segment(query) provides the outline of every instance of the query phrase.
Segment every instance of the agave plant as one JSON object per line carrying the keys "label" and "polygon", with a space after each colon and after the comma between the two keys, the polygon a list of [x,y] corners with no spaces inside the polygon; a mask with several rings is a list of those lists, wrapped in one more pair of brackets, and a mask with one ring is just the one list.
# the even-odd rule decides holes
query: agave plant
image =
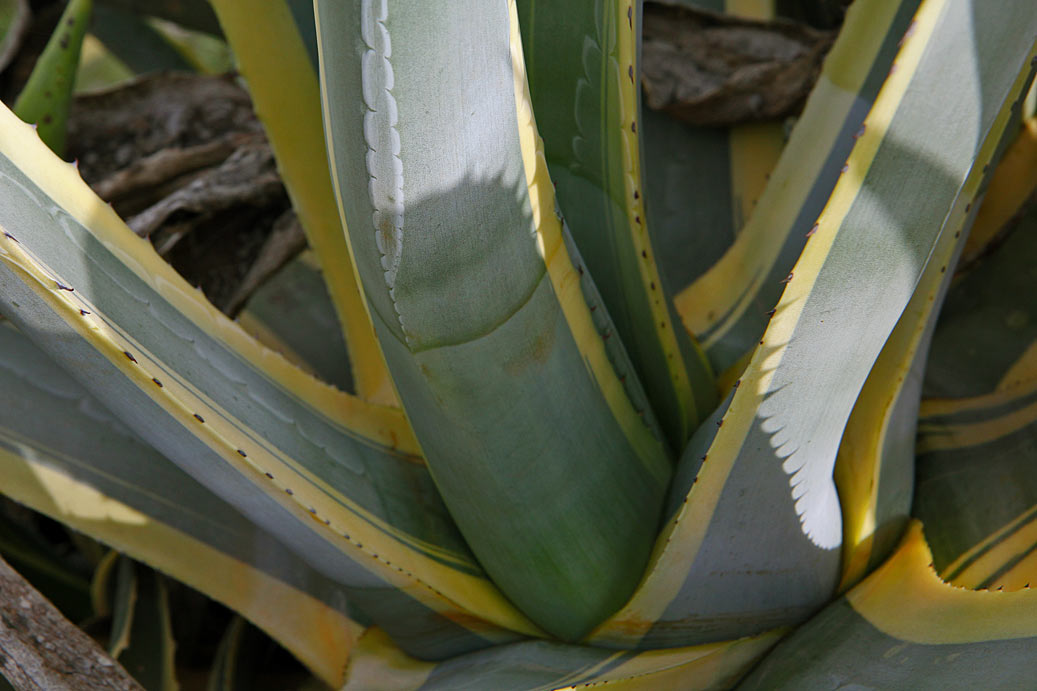
{"label": "agave plant", "polygon": [[[1027,589],[1034,563],[1033,406],[1034,214],[1016,218],[1034,189],[1035,131],[1025,99],[1037,62],[1037,15],[1027,0],[856,0],[787,143],[781,125],[741,125],[720,131],[692,127],[639,107],[640,1],[557,2],[462,0],[441,3],[211,0],[274,150],[344,336],[354,391],[332,387],[257,340],[188,285],[10,111],[0,113],[0,304],[4,405],[0,411],[0,491],[209,594],[266,630],[329,685],[362,688],[551,688],[613,683],[639,688],[713,688],[742,682],[748,687],[1026,685],[1037,652],[1037,597]],[[287,325],[254,309],[268,342],[300,337],[326,356],[339,336],[303,319]],[[918,406],[936,315],[949,289],[948,320],[936,331],[926,402]],[[963,247],[974,268],[955,286],[950,279]],[[306,280],[294,289],[307,305],[321,300]],[[1011,222],[1020,227],[996,253],[992,243]],[[921,413],[917,478],[914,429]]]}

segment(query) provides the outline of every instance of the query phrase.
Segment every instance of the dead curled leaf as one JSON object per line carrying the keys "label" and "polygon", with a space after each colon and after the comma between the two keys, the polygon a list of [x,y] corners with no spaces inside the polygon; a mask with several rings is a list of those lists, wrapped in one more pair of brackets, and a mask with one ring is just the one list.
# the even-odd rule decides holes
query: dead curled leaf
{"label": "dead curled leaf", "polygon": [[645,3],[644,10],[641,72],[646,104],[653,109],[664,110],[691,124],[703,126],[725,126],[743,122],[783,118],[799,109],[817,78],[824,57],[834,38],[834,33],[819,31],[791,21],[761,21],[742,19],[700,10],[657,3]]}

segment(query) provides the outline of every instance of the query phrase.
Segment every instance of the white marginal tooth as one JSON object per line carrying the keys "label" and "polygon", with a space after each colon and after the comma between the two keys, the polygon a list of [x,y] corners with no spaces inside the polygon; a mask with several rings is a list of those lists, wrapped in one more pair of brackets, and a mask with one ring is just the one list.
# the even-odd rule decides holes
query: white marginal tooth
{"label": "white marginal tooth", "polygon": [[[382,68],[384,72],[384,87],[387,92],[391,92],[394,87],[394,73],[389,59],[391,51],[387,51],[382,54],[382,60],[383,64]],[[388,47],[388,35],[386,32],[385,37],[385,42]]]}
{"label": "white marginal tooth", "polygon": [[402,161],[400,157],[401,141],[397,130],[398,112],[396,100],[391,92],[394,87],[394,74],[391,62],[391,40],[387,26],[388,8],[386,0],[361,0],[361,33],[367,48],[361,60],[362,92],[368,111],[364,116],[363,125],[365,141],[368,149],[365,160],[369,177],[369,195],[374,211],[372,215],[376,245],[385,282],[398,317],[405,340],[410,341],[395,299],[395,283],[401,259],[404,223],[404,185]]}
{"label": "white marginal tooth", "polygon": [[[379,85],[372,80],[362,79],[362,95],[366,106],[374,111],[377,107]],[[380,58],[372,51],[366,51],[361,58],[362,75],[370,74],[378,71],[374,64]],[[365,125],[368,123],[365,118]]]}

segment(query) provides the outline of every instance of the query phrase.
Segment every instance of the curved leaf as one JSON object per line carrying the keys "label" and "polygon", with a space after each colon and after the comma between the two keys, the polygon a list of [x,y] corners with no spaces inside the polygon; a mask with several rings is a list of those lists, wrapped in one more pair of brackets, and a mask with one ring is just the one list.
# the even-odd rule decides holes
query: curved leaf
{"label": "curved leaf", "polygon": [[[318,28],[330,152],[340,194],[356,264],[389,367],[436,484],[463,534],[494,581],[532,619],[561,638],[576,638],[622,603],[634,586],[647,558],[671,468],[668,454],[637,381],[586,270],[555,213],[552,189],[530,109],[514,6],[476,1],[388,8],[384,0],[366,0],[358,4],[318,2]],[[465,80],[444,80],[441,75],[462,73]]]}
{"label": "curved leaf", "polygon": [[[922,403],[918,443],[918,484],[913,513],[924,520],[936,567],[951,582],[967,587],[1016,588],[1037,578],[1033,547],[1037,540],[1032,523],[1037,502],[1037,487],[1031,480],[1037,425],[1037,333],[1029,325],[1037,274],[1032,270],[1037,253],[1034,231],[1037,209],[1034,205],[996,234],[980,229],[987,238],[1009,234],[1002,244],[983,255],[952,289],[938,328],[926,377],[926,389],[965,397],[928,399]],[[1009,219],[1022,201],[1018,181],[1007,174],[1026,167],[1033,154],[1028,126],[1024,128],[997,170],[977,220]]]}
{"label": "curved leaf", "polygon": [[[701,465],[692,487],[675,487],[685,499],[660,535],[649,571],[630,603],[595,632],[592,640],[613,645],[670,645],[731,637],[801,620],[827,600],[837,577],[842,530],[839,501],[831,475],[840,440],[855,401],[882,348],[916,290],[929,260],[945,258],[972,204],[1019,98],[1030,81],[1037,19],[1021,2],[996,13],[973,12],[969,4],[925,1],[889,75],[812,237],[794,269],[762,342],[734,394],[703,460],[694,448],[687,450],[681,464]],[[954,82],[939,78],[950,68],[968,79]],[[956,112],[957,118],[940,120],[944,112]]]}

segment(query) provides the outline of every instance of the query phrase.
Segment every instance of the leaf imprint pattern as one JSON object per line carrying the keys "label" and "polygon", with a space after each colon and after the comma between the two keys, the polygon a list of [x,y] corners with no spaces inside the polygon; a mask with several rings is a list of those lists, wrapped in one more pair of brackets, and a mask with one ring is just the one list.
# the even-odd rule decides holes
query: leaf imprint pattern
{"label": "leaf imprint pattern", "polygon": [[367,146],[366,165],[369,178],[369,196],[374,209],[372,217],[384,278],[406,341],[411,342],[395,300],[395,281],[401,258],[404,215],[403,170],[400,155],[400,138],[396,127],[398,116],[397,103],[391,92],[394,85],[394,75],[391,63],[391,41],[385,22],[387,18],[387,0],[363,0],[361,8],[362,37],[367,49],[362,57],[362,85],[363,97],[367,110],[363,121],[365,141]]}

